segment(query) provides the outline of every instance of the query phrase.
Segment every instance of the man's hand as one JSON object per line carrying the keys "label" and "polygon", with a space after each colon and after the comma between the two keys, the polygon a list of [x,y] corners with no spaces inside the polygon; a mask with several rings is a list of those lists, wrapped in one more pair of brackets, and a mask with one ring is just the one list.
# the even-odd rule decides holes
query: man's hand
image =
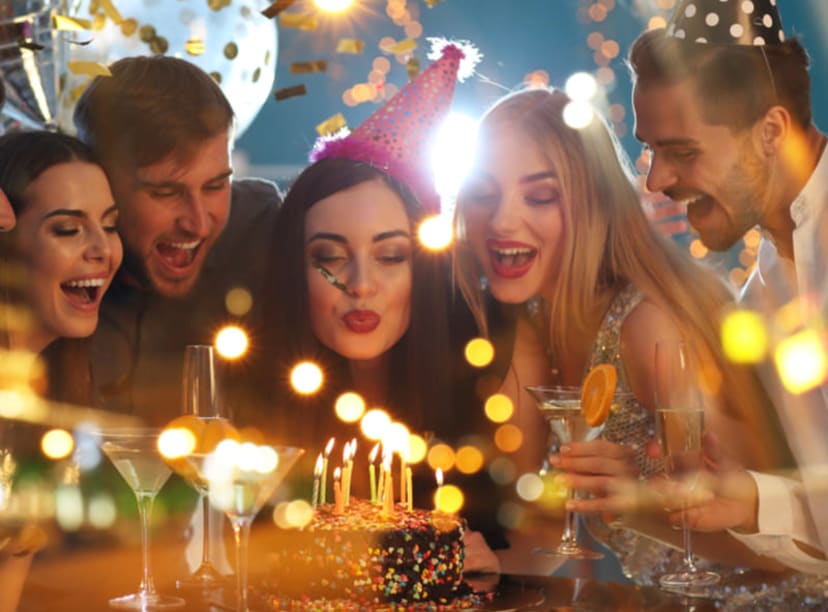
{"label": "man's hand", "polygon": [[[697,491],[692,491],[687,497],[687,521],[691,529],[702,531],[718,531],[729,529],[754,534],[757,530],[758,494],[754,480],[744,468],[727,458],[716,436],[709,432],[705,432],[703,440],[706,470],[701,476]],[[670,522],[676,525],[681,525],[682,517],[681,511],[671,512]]]}

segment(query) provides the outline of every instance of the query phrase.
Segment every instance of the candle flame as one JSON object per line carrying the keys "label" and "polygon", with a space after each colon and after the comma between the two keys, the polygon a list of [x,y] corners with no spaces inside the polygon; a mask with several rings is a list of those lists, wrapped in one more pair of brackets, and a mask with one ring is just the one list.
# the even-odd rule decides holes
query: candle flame
{"label": "candle flame", "polygon": [[323,457],[320,452],[317,459],[314,470],[314,476],[316,477],[321,476],[323,469]]}
{"label": "candle flame", "polygon": [[443,472],[441,468],[437,468],[435,473],[436,481],[438,486],[442,486],[444,481]]}
{"label": "candle flame", "polygon": [[369,455],[369,459],[371,463],[375,462],[379,452],[380,447],[380,443],[378,441],[373,448]]}
{"label": "candle flame", "polygon": [[329,456],[333,448],[335,442],[335,438],[333,436],[328,442],[325,448],[324,453],[325,457]]}
{"label": "candle flame", "polygon": [[333,477],[335,481],[339,481],[341,478],[341,468],[337,467],[334,471],[333,473]]}

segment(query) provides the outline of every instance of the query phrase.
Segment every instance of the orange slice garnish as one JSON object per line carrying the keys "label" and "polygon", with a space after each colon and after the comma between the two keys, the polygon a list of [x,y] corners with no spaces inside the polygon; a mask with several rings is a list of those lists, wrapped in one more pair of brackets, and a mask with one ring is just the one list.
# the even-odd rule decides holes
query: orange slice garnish
{"label": "orange slice garnish", "polygon": [[596,427],[604,423],[608,416],[615,391],[617,376],[616,369],[610,364],[599,364],[589,371],[583,383],[581,398],[581,410],[587,424],[591,427]]}

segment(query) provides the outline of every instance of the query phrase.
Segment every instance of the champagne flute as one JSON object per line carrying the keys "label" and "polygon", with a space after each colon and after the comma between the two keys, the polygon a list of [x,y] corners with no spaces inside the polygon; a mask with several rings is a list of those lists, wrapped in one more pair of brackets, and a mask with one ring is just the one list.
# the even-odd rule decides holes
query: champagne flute
{"label": "champagne flute", "polygon": [[[696,376],[699,370],[694,367],[694,353],[690,344],[678,341],[657,343],[655,356],[656,416],[656,430],[665,464],[665,470],[671,479],[680,480],[690,489],[695,486],[703,466],[702,436],[703,432],[704,410],[703,398]],[[667,589],[691,590],[716,584],[720,578],[716,572],[701,570],[696,566],[692,556],[691,533],[687,519],[687,501],[682,495],[682,524],[684,557],[682,570],[660,576],[659,583]]]}
{"label": "champagne flute", "polygon": [[[548,423],[551,430],[556,436],[559,443],[592,441],[602,433],[604,423],[594,426],[588,425],[581,410],[581,387],[572,387],[560,386],[554,387],[535,386],[526,388],[536,400],[538,408]],[[560,543],[554,550],[534,549],[536,553],[579,559],[601,559],[604,555],[600,552],[583,547],[577,542],[577,513],[565,510],[564,529]],[[575,495],[574,489],[570,488],[568,492],[569,499],[573,499]]]}
{"label": "champagne flute", "polygon": [[[195,416],[205,422],[222,418],[218,393],[213,347],[208,345],[186,345],[185,352],[183,379],[183,395],[182,400],[183,414]],[[178,588],[193,588],[208,590],[220,586],[224,579],[211,563],[211,546],[212,540],[210,515],[212,511],[208,498],[206,484],[196,477],[191,478],[186,474],[182,474],[198,493],[203,516],[202,533],[201,561],[199,566],[191,575],[177,581]]]}
{"label": "champagne flute", "polygon": [[194,453],[186,457],[189,464],[198,472],[199,476],[208,485],[210,502],[225,513],[232,525],[235,537],[237,570],[236,599],[238,612],[248,612],[248,550],[250,527],[255,516],[272,496],[284,477],[303,453],[303,449],[297,447],[258,445],[249,442],[239,443],[229,439],[221,442],[212,453]]}
{"label": "champagne flute", "polygon": [[160,429],[135,427],[100,431],[100,447],[133,491],[137,501],[142,528],[142,542],[143,576],[137,592],[108,600],[109,606],[116,608],[147,610],[180,607],[186,603],[182,598],[162,595],[156,591],[150,567],[149,548],[149,522],[155,497],[171,475],[171,471],[156,447]]}

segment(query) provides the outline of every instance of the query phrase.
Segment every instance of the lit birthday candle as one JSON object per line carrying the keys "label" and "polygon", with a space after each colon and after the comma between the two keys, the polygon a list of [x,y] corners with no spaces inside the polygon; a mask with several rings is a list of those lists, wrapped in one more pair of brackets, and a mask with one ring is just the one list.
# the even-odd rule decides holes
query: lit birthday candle
{"label": "lit birthday candle", "polygon": [[318,456],[314,469],[314,473],[312,499],[312,506],[315,510],[318,504],[319,498],[320,481],[323,471],[323,461],[322,452]]}
{"label": "lit birthday candle", "polygon": [[444,480],[443,476],[443,472],[441,468],[437,468],[435,474],[437,484],[437,488],[434,497],[435,509],[436,513],[440,511],[441,502],[441,498],[442,488]]}
{"label": "lit birthday candle", "polygon": [[373,448],[369,456],[369,473],[370,495],[370,499],[371,503],[377,503],[377,497],[376,474],[375,463],[380,447],[379,441]]}
{"label": "lit birthday candle", "polygon": [[407,496],[406,500],[407,508],[409,512],[413,510],[413,492],[412,471],[411,467],[407,467],[405,477]]}
{"label": "lit birthday candle", "polygon": [[338,515],[344,513],[344,503],[341,485],[341,468],[336,468],[333,473],[333,477],[334,505],[335,503],[334,514]]}
{"label": "lit birthday candle", "polygon": [[386,482],[385,489],[385,494],[383,507],[383,511],[387,516],[394,516],[394,493],[393,482],[392,465],[393,453],[387,453],[384,466],[385,478]]}
{"label": "lit birthday candle", "polygon": [[329,456],[336,440],[332,437],[327,444],[324,450],[323,462],[320,491],[320,504],[326,504],[326,481],[329,458]]}

